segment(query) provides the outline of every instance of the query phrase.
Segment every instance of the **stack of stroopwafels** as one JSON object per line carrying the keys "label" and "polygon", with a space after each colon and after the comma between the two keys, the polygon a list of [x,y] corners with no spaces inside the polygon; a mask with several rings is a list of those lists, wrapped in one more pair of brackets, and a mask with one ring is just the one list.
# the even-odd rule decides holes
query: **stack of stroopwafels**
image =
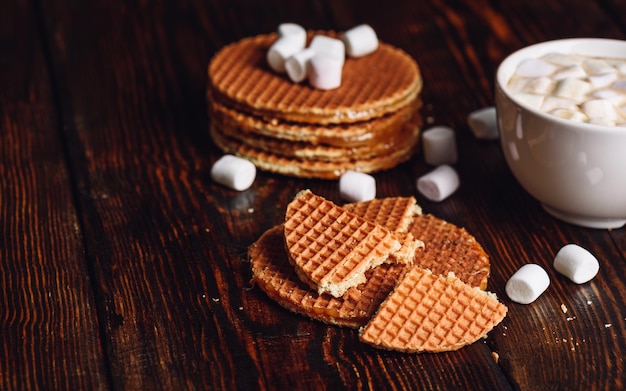
{"label": "stack of stroopwafels", "polygon": [[[207,94],[211,135],[214,141],[224,152],[238,155],[251,161],[261,169],[291,176],[332,179],[338,177],[347,170],[373,172],[391,168],[408,159],[415,151],[419,138],[421,122],[419,93],[423,85],[418,66],[412,58],[403,51],[383,42],[375,52],[360,58],[347,58],[344,63],[341,87],[331,90],[316,89],[306,83],[294,83],[285,76],[272,71],[266,63],[266,53],[277,37],[275,33],[246,38],[224,47],[214,56],[209,65]],[[332,32],[309,32],[309,40],[316,34],[338,36]]]}
{"label": "stack of stroopwafels", "polygon": [[[290,311],[330,324],[360,329],[360,340],[375,347],[410,352],[435,352],[455,350],[478,340],[503,319],[507,310],[493,295],[485,292],[490,266],[488,257],[478,242],[465,230],[431,215],[422,214],[413,197],[393,197],[345,205],[319,208],[320,204],[330,202],[306,192],[298,195],[290,205],[294,209],[283,224],[269,229],[249,249],[253,280],[271,298]],[[413,249],[414,254],[413,263],[400,263],[390,257],[377,266],[370,265],[358,272],[365,277],[358,285],[348,287],[342,295],[333,295],[319,288],[318,282],[326,276],[333,276],[333,270],[325,260],[333,257],[335,266],[341,263],[339,274],[346,276],[360,267],[356,266],[346,272],[346,264],[361,264],[365,254],[374,251],[376,240],[366,234],[380,230],[381,226],[398,236],[401,242],[409,235],[410,241],[416,240],[424,245]],[[348,216],[346,225],[354,224],[352,231],[360,229],[367,231],[356,240],[354,236],[330,226],[323,216],[315,215],[323,210],[333,211],[328,215],[336,217],[338,212]],[[344,248],[352,242],[354,250],[364,243],[369,243],[355,258],[343,260],[338,254],[348,255]],[[302,225],[307,225],[296,240],[287,238]],[[380,243],[389,243],[390,239],[384,235],[380,238]],[[322,278],[310,279],[315,272],[321,272]],[[361,220],[369,220],[372,227],[366,228]],[[307,263],[320,267],[300,268]]]}

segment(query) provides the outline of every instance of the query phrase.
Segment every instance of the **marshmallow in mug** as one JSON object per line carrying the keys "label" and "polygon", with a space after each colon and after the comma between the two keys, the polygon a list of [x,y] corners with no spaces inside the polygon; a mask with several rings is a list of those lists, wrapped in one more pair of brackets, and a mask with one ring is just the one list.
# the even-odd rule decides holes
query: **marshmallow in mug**
{"label": "marshmallow in mug", "polygon": [[347,171],[342,174],[339,180],[339,189],[341,198],[350,202],[357,202],[370,201],[376,197],[376,182],[374,177],[366,173],[354,171]]}
{"label": "marshmallow in mug", "polygon": [[533,302],[547,289],[550,284],[550,280],[546,271],[540,266],[536,264],[526,264],[519,269],[510,277],[505,286],[505,291],[510,299],[516,303],[525,304],[529,304]]}
{"label": "marshmallow in mug", "polygon": [[228,154],[223,156],[214,163],[211,169],[211,177],[214,181],[234,190],[241,191],[248,189],[254,181],[256,176],[256,168],[253,163],[245,159],[232,155]]}
{"label": "marshmallow in mug", "polygon": [[416,181],[416,186],[418,191],[429,200],[438,202],[444,200],[452,194],[458,189],[460,182],[458,174],[450,165],[442,164],[433,170],[422,176]]}
{"label": "marshmallow in mug", "polygon": [[626,126],[626,85],[626,59],[602,58],[574,54],[548,53],[538,58],[522,60],[507,84],[515,98],[544,112],[575,121],[612,126]]}

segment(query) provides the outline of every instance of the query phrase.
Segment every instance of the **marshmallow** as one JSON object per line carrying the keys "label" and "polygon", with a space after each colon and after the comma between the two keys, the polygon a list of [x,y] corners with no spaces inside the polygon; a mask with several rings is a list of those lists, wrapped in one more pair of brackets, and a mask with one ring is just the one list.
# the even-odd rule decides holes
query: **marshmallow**
{"label": "marshmallow", "polygon": [[591,119],[603,121],[615,121],[618,115],[611,101],[602,99],[591,99],[582,103],[581,106],[582,111]]}
{"label": "marshmallow", "polygon": [[425,162],[432,165],[449,164],[457,162],[457,148],[455,134],[454,130],[445,126],[437,126],[424,131],[422,135],[423,150]]}
{"label": "marshmallow", "polygon": [[343,34],[342,39],[345,45],[345,49],[347,54],[352,57],[361,57],[373,53],[377,49],[379,44],[377,36],[373,28],[365,23],[348,30]]}
{"label": "marshmallow", "polygon": [[582,62],[582,66],[588,75],[598,75],[608,73],[614,73],[615,69],[607,62],[603,60],[597,59],[588,59]]}
{"label": "marshmallow", "polygon": [[581,78],[586,76],[586,73],[583,68],[579,65],[572,65],[570,66],[562,67],[555,71],[555,73],[551,76],[555,80],[560,80],[568,78]]}
{"label": "marshmallow", "polygon": [[577,110],[572,110],[560,108],[553,110],[548,113],[564,119],[572,120],[578,122],[584,122],[588,120],[587,116],[581,112]]}
{"label": "marshmallow", "polygon": [[305,47],[306,43],[307,34],[305,29],[301,26],[297,24],[293,23],[283,23],[279,25],[277,30],[279,38],[288,37],[288,38],[296,40],[301,47]]}
{"label": "marshmallow", "polygon": [[339,189],[341,198],[350,202],[359,202],[368,201],[374,199],[376,195],[376,185],[375,178],[365,173],[354,171],[347,171],[339,178]]}
{"label": "marshmallow", "polygon": [[621,93],[609,88],[605,88],[607,89],[602,89],[592,92],[589,97],[603,99],[611,101],[614,105],[618,105],[626,100],[626,93]]}
{"label": "marshmallow", "polygon": [[536,264],[526,264],[515,272],[506,283],[505,290],[509,298],[513,301],[522,304],[529,304],[533,302],[548,288],[550,281],[548,274],[542,267]]}
{"label": "marshmallow", "polygon": [[570,99],[552,96],[546,96],[541,106],[541,110],[545,112],[549,112],[553,110],[561,108],[562,109],[577,110],[577,103]]}
{"label": "marshmallow", "polygon": [[285,36],[277,39],[270,47],[267,53],[267,61],[270,67],[275,71],[279,73],[283,73],[286,72],[285,65],[286,60],[293,55],[304,49],[304,45],[298,39],[294,39],[288,36]]}
{"label": "marshmallow", "polygon": [[556,86],[554,90],[554,95],[558,97],[569,99],[577,102],[581,102],[586,94],[590,91],[592,87],[590,83],[579,79],[570,78],[566,78],[559,81]]}
{"label": "marshmallow", "polygon": [[288,76],[293,82],[298,83],[306,79],[307,73],[307,69],[308,63],[315,53],[314,49],[306,48],[288,58],[285,63],[285,68]]}
{"label": "marshmallow", "polygon": [[543,60],[553,64],[563,66],[578,65],[582,63],[583,59],[578,56],[560,53],[551,52],[539,57]]}
{"label": "marshmallow", "polygon": [[341,80],[343,65],[343,61],[331,56],[316,53],[309,61],[309,65],[307,71],[309,82],[313,87],[324,90],[328,90],[338,88],[341,84]]}
{"label": "marshmallow", "polygon": [[542,106],[545,98],[543,95],[533,94],[521,92],[516,93],[512,94],[514,98],[520,102],[529,106],[536,109],[540,109]]}
{"label": "marshmallow", "polygon": [[578,284],[582,284],[588,282],[596,276],[599,270],[599,263],[595,256],[585,249],[575,244],[567,244],[558,251],[554,259],[553,267],[560,273],[567,277],[574,282]]}
{"label": "marshmallow", "polygon": [[253,163],[245,159],[232,155],[224,155],[214,163],[211,169],[211,177],[214,181],[230,188],[234,190],[241,191],[248,189],[251,186],[255,179],[256,173],[256,168]]}
{"label": "marshmallow", "polygon": [[417,190],[428,199],[432,201],[442,201],[453,193],[458,189],[460,183],[458,174],[456,172],[451,166],[443,164],[439,166],[430,172],[419,178],[416,183]]}
{"label": "marshmallow", "polygon": [[587,78],[594,89],[605,87],[609,85],[614,82],[617,78],[616,72],[610,72],[606,73],[590,76]]}
{"label": "marshmallow", "polygon": [[527,81],[524,85],[522,91],[525,92],[535,94],[548,94],[552,89],[554,84],[553,80],[548,77],[540,77],[536,78],[532,78]]}
{"label": "marshmallow", "polygon": [[620,92],[625,93],[626,93],[626,80],[622,79],[615,81],[612,85],[612,87]]}
{"label": "marshmallow", "polygon": [[537,77],[548,76],[556,70],[556,66],[550,64],[545,61],[538,59],[526,59],[520,62],[516,70],[516,75],[524,77]]}
{"label": "marshmallow", "polygon": [[322,35],[315,35],[310,43],[309,48],[313,49],[316,54],[329,56],[341,61],[342,67],[345,60],[345,45],[341,40]]}
{"label": "marshmallow", "polygon": [[468,116],[467,122],[474,136],[479,139],[487,139],[491,140],[496,139],[499,137],[497,122],[497,113],[495,107],[491,106],[471,112]]}

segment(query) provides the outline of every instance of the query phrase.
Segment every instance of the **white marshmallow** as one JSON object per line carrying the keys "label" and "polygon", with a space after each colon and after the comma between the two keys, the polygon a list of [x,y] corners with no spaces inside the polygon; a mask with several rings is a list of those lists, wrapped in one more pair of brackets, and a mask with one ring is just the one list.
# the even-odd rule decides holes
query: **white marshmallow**
{"label": "white marshmallow", "polygon": [[310,43],[309,48],[313,49],[316,54],[324,55],[332,57],[341,61],[342,65],[345,60],[345,45],[341,40],[326,36],[322,35],[315,35]]}
{"label": "white marshmallow", "polygon": [[288,58],[285,63],[285,67],[287,74],[292,81],[296,83],[301,82],[306,79],[307,73],[307,67],[310,60],[316,52],[310,48],[306,48]]}
{"label": "white marshmallow", "polygon": [[309,65],[307,68],[307,75],[310,83],[313,87],[324,90],[329,90],[337,88],[341,85],[341,81],[343,65],[343,61],[339,60],[338,58],[322,54],[315,53],[313,57],[309,61]]}
{"label": "white marshmallow", "polygon": [[341,198],[350,202],[360,202],[372,200],[376,197],[376,182],[374,177],[365,173],[354,171],[347,171],[339,178],[339,189]]}
{"label": "white marshmallow", "polygon": [[454,130],[445,126],[437,126],[424,131],[422,135],[423,150],[425,162],[432,165],[449,164],[456,163],[458,157],[456,139]]}
{"label": "white marshmallow", "polygon": [[279,73],[283,73],[286,71],[285,66],[285,62],[288,58],[304,49],[304,45],[300,43],[297,39],[293,39],[287,36],[286,37],[278,38],[270,47],[267,53],[267,61],[270,67],[275,71]]}
{"label": "white marshmallow", "polygon": [[626,80],[622,79],[616,81],[612,84],[612,88],[613,88],[619,91],[619,92],[626,93]]}
{"label": "white marshmallow", "polygon": [[306,42],[307,34],[305,29],[301,26],[297,24],[293,23],[283,23],[278,26],[277,30],[279,38],[286,37],[296,40],[302,47],[306,47]]}
{"label": "white marshmallow", "polygon": [[345,45],[345,49],[347,54],[352,57],[361,57],[372,53],[377,50],[379,43],[376,33],[372,27],[366,24],[362,24],[348,30],[343,34],[342,39]]}
{"label": "white marshmallow", "polygon": [[572,66],[567,66],[557,69],[551,77],[555,80],[560,80],[568,78],[581,78],[586,76],[586,73],[583,68],[579,65],[570,65]]}
{"label": "white marshmallow", "polygon": [[457,172],[450,166],[445,164],[439,166],[433,170],[419,178],[416,183],[417,190],[428,199],[432,201],[442,201],[452,194],[458,189],[460,182]]}
{"label": "white marshmallow", "polygon": [[616,111],[611,101],[602,99],[591,99],[582,103],[581,106],[582,111],[591,119],[599,120],[603,121],[606,120],[611,121],[615,121],[618,116]]}
{"label": "white marshmallow", "polygon": [[606,73],[594,75],[588,77],[589,82],[594,89],[605,87],[609,85],[614,82],[617,78],[616,72],[610,72]]}
{"label": "white marshmallow", "polygon": [[590,97],[595,98],[603,99],[611,101],[614,105],[618,105],[626,100],[626,93],[621,93],[609,88],[605,88],[607,89],[602,89],[595,91],[590,94]]}
{"label": "white marshmallow", "polygon": [[241,191],[248,189],[251,186],[255,179],[256,173],[256,168],[253,163],[245,159],[232,155],[224,155],[214,163],[211,169],[211,177],[214,181],[230,188],[234,190]]}
{"label": "white marshmallow", "polygon": [[622,75],[626,75],[626,61],[618,61],[618,62],[613,64],[613,65],[618,72]]}
{"label": "white marshmallow", "polygon": [[558,97],[569,99],[573,100],[577,102],[581,102],[586,94],[590,91],[592,87],[590,83],[579,79],[569,78],[559,80],[554,90],[554,95]]}
{"label": "white marshmallow", "polygon": [[558,251],[554,259],[553,268],[577,284],[582,284],[588,282],[596,276],[599,270],[599,263],[595,256],[582,247],[575,244],[567,244]]}
{"label": "white marshmallow", "polygon": [[588,59],[582,62],[582,66],[588,75],[598,75],[602,74],[615,72],[615,69],[607,62],[603,60],[597,59]]}
{"label": "white marshmallow", "polygon": [[545,112],[549,112],[553,110],[561,108],[562,109],[577,110],[577,104],[574,100],[559,97],[551,96],[546,96],[541,106],[541,110]]}
{"label": "white marshmallow", "polygon": [[556,65],[565,66],[581,64],[583,60],[581,57],[573,55],[553,52],[551,52],[539,57],[543,60]]}
{"label": "white marshmallow", "polygon": [[516,70],[516,75],[524,77],[537,77],[548,76],[554,72],[557,67],[542,60],[538,59],[530,58],[531,59],[526,59],[520,62]]}
{"label": "white marshmallow", "polygon": [[536,78],[532,78],[527,81],[523,87],[522,91],[529,93],[536,94],[548,94],[552,90],[554,83],[552,79],[548,77],[540,77]]}
{"label": "white marshmallow", "polygon": [[509,298],[513,301],[522,304],[529,304],[533,302],[547,289],[550,284],[550,280],[546,271],[540,266],[536,264],[526,264],[515,272],[506,283],[505,290]]}
{"label": "white marshmallow", "polygon": [[549,112],[551,114],[561,118],[570,120],[578,122],[584,122],[588,119],[586,115],[581,112],[577,110],[564,109],[560,108]]}
{"label": "white marshmallow", "polygon": [[479,139],[486,139],[490,140],[497,139],[499,136],[497,122],[497,115],[496,108],[492,106],[474,111],[469,114],[467,120],[470,129],[475,137]]}
{"label": "white marshmallow", "polygon": [[543,95],[533,94],[521,92],[516,93],[512,94],[514,98],[520,102],[529,106],[536,109],[540,109],[542,106],[545,98]]}

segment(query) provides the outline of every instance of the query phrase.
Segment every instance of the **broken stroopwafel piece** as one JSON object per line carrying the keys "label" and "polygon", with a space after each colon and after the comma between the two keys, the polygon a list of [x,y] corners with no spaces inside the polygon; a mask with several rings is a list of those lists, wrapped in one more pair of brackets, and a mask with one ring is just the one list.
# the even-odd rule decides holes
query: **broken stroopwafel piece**
{"label": "broken stroopwafel piece", "polygon": [[412,267],[405,275],[393,291],[384,301],[375,315],[361,330],[359,336],[361,341],[378,348],[414,353],[452,351],[473,343],[485,335],[504,318],[507,312],[507,307],[501,303],[492,295],[470,286],[453,276],[440,276],[419,267]]}
{"label": "broken stroopwafel piece", "polygon": [[341,297],[349,288],[354,287],[366,281],[365,272],[383,263],[394,253],[401,249],[401,243],[389,229],[353,214],[322,197],[314,194],[309,190],[303,190],[296,195],[287,208],[284,226],[285,242],[289,259],[300,279],[320,293],[329,293],[335,297]]}
{"label": "broken stroopwafel piece", "polygon": [[281,224],[266,231],[248,250],[248,254],[252,272],[252,280],[267,296],[286,309],[309,318],[333,325],[352,328],[358,328],[366,324],[376,311],[381,303],[393,289],[405,269],[406,265],[385,263],[365,273],[366,281],[355,288],[351,288],[341,297],[336,298],[326,293],[321,294],[299,279],[293,267],[289,262],[284,243],[284,230]]}

